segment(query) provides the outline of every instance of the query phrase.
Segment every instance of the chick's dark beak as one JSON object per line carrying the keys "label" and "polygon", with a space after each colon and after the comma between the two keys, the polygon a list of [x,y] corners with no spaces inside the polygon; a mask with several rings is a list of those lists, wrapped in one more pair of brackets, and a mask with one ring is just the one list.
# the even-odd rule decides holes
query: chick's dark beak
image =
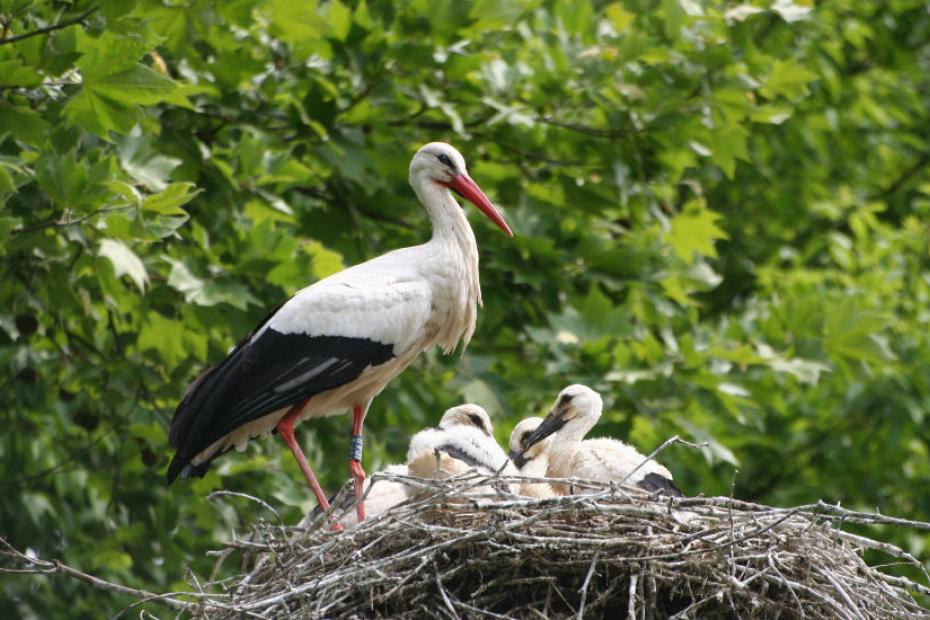
{"label": "chick's dark beak", "polygon": [[522,452],[510,451],[508,456],[511,461],[518,469],[522,469],[526,463],[528,459],[525,458]]}
{"label": "chick's dark beak", "polygon": [[564,415],[568,409],[562,409],[554,408],[543,421],[524,442],[524,452],[532,446],[562,428],[568,422]]}

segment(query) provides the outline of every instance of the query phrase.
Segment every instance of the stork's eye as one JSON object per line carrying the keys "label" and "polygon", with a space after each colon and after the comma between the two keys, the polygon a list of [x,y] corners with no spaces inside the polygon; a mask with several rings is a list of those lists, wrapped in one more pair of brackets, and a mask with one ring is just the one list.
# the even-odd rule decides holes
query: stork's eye
{"label": "stork's eye", "polygon": [[448,155],[444,153],[440,153],[437,157],[440,162],[444,165],[449,167],[453,167],[453,163]]}
{"label": "stork's eye", "polygon": [[521,446],[526,447],[526,445],[532,433],[531,431],[527,431],[522,434],[520,441]]}
{"label": "stork's eye", "polygon": [[474,414],[468,414],[469,417],[471,422],[476,426],[480,428],[483,428],[482,420],[481,419],[478,415]]}
{"label": "stork's eye", "polygon": [[565,394],[561,396],[558,404],[561,407],[567,406],[575,396],[572,394]]}

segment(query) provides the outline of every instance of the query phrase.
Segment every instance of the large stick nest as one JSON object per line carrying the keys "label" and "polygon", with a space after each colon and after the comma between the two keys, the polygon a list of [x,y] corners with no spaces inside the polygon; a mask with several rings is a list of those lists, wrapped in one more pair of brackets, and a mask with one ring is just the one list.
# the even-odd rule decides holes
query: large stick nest
{"label": "large stick nest", "polygon": [[[384,474],[385,479],[404,481],[420,490],[417,498],[342,532],[331,532],[322,515],[304,528],[258,523],[245,539],[234,540],[219,554],[222,561],[236,550],[244,551],[242,576],[210,585],[227,590],[214,598],[201,593],[194,612],[212,617],[388,617],[392,618],[457,617],[650,617],[926,618],[930,579],[917,560],[897,547],[841,530],[843,523],[876,523],[930,529],[928,524],[848,511],[821,503],[795,508],[773,508],[725,498],[653,498],[628,487],[588,485],[590,494],[538,500],[497,492],[468,496],[468,490],[489,489],[488,480],[471,476],[435,482]],[[895,564],[911,564],[922,584],[869,567],[861,556],[866,548],[893,556]]]}

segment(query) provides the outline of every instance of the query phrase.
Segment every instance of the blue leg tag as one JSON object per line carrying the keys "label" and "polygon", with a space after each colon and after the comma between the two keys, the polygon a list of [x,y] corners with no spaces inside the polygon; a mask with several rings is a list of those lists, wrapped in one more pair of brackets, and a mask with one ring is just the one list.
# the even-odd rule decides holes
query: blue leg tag
{"label": "blue leg tag", "polygon": [[350,458],[361,463],[363,459],[363,435],[352,435],[351,439]]}

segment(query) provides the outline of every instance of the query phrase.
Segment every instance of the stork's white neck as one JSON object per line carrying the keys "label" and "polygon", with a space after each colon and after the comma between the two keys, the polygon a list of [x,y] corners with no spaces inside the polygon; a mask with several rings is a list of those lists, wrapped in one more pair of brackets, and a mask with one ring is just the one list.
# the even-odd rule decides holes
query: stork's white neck
{"label": "stork's white neck", "polygon": [[553,444],[581,441],[595,425],[599,419],[601,414],[600,410],[594,411],[589,410],[583,414],[576,417],[569,421],[557,432]]}
{"label": "stork's white neck", "polygon": [[419,176],[410,181],[419,199],[426,209],[432,224],[433,234],[433,239],[440,239],[446,242],[453,241],[477,250],[473,232],[462,208],[453,197],[450,190],[430,179]]}
{"label": "stork's white neck", "polygon": [[426,209],[432,225],[433,235],[428,245],[435,248],[437,263],[424,266],[435,274],[434,286],[442,286],[453,294],[436,296],[450,300],[452,306],[442,309],[443,323],[442,332],[439,336],[439,343],[446,352],[452,352],[460,339],[467,345],[475,329],[477,306],[482,303],[479,276],[477,244],[473,232],[462,208],[453,197],[450,191],[425,175],[411,175],[410,182],[419,199]]}
{"label": "stork's white neck", "polygon": [[543,451],[527,460],[520,472],[522,475],[530,477],[545,477],[548,469],[548,451]]}

